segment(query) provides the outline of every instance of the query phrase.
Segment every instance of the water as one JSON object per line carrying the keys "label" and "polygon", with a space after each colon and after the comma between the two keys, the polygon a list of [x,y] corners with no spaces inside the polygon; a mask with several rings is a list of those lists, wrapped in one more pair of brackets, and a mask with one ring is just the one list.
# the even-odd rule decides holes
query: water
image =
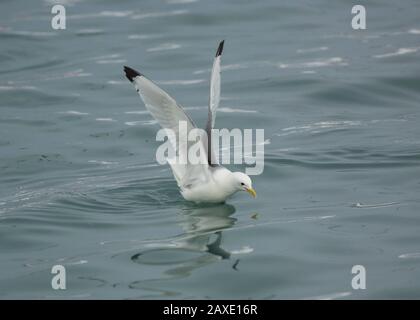
{"label": "water", "polygon": [[[301,299],[420,298],[420,139],[420,69],[420,2],[370,1],[367,5],[367,31],[351,30],[351,4],[345,1],[301,1],[297,2],[253,1],[64,1],[67,9],[67,30],[57,32],[50,27],[52,1],[2,1],[1,5],[0,102],[0,298],[13,298],[180,298],[296,298]],[[253,179],[258,199],[240,193],[225,206],[194,206],[182,200],[168,167],[155,163],[156,126],[122,72],[123,64],[141,70],[174,96],[200,125],[205,125],[209,71],[216,46],[221,39],[226,39],[222,78],[222,101],[216,124],[218,128],[265,128],[265,171]],[[59,292],[51,289],[51,266],[63,264],[67,271],[67,289]],[[366,290],[352,290],[352,266],[363,265],[366,269]]]}

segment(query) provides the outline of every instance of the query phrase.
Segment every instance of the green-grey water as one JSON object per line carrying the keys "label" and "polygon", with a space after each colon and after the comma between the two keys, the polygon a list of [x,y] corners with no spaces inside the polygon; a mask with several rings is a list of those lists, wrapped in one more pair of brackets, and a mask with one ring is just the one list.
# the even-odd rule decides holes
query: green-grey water
{"label": "green-grey water", "polygon": [[[0,3],[0,298],[61,298],[196,299],[234,298],[271,299],[294,298],[394,299],[420,297],[420,107],[420,2],[413,1],[364,1],[367,11],[367,30],[351,29],[351,2],[345,1],[161,1],[60,1],[67,8],[67,30],[51,29],[51,1],[8,0]],[[265,165],[263,174],[252,177],[258,194],[257,200],[240,193],[223,206],[196,206],[183,201],[169,168],[155,163],[157,127],[121,70],[124,64],[142,71],[175,97],[198,124],[205,125],[211,63],[217,43],[226,40],[222,66],[222,100],[215,127],[265,129]],[[51,289],[52,265],[66,266],[67,290]],[[354,290],[351,285],[353,265],[366,267],[366,290]]]}

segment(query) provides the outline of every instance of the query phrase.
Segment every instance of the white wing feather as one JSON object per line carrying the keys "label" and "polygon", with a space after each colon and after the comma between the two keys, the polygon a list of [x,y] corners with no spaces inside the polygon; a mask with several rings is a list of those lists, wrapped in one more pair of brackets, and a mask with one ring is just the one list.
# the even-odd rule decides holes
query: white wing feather
{"label": "white wing feather", "polygon": [[220,102],[221,84],[220,70],[221,66],[221,57],[220,55],[216,57],[215,57],[214,61],[211,75],[210,96],[210,101],[209,105],[212,119],[211,120],[211,127],[213,128],[215,123],[216,115],[216,111],[218,107]]}
{"label": "white wing feather", "polygon": [[208,115],[208,119],[206,129],[209,141],[207,150],[208,158],[208,162],[213,165],[218,164],[217,160],[212,149],[211,138],[211,131],[214,127],[216,116],[216,112],[220,102],[221,82],[221,78],[220,74],[221,68],[221,55],[223,51],[224,40],[219,44],[213,64],[211,75],[210,88],[210,94]]}
{"label": "white wing feather", "polygon": [[[131,68],[125,67],[126,76],[134,85],[146,107],[153,117],[164,129],[168,129],[175,133],[176,140],[170,139],[170,143],[178,156],[178,159],[167,159],[170,165],[174,175],[180,187],[184,187],[188,185],[194,185],[195,183],[208,181],[208,164],[204,161],[200,161],[200,164],[190,164],[188,160],[188,152],[191,142],[188,141],[186,136],[180,137],[179,125],[180,121],[184,121],[187,125],[187,131],[183,134],[187,134],[196,127],[193,122],[184,111],[170,95],[144,76]],[[207,158],[206,154],[202,157]],[[171,137],[171,135],[166,136]]]}

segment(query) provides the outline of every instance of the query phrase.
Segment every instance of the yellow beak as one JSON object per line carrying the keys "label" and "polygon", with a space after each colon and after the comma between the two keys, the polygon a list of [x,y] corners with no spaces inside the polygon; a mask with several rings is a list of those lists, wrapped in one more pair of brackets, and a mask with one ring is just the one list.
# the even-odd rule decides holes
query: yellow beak
{"label": "yellow beak", "polygon": [[255,198],[257,195],[256,191],[252,188],[246,188],[246,191],[250,194]]}

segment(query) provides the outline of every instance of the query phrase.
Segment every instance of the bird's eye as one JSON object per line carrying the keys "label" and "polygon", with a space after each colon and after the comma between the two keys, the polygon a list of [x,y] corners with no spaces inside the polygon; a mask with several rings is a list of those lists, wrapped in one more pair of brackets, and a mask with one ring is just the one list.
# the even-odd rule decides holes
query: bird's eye
{"label": "bird's eye", "polygon": [[241,182],[241,185],[244,186],[245,184]]}

